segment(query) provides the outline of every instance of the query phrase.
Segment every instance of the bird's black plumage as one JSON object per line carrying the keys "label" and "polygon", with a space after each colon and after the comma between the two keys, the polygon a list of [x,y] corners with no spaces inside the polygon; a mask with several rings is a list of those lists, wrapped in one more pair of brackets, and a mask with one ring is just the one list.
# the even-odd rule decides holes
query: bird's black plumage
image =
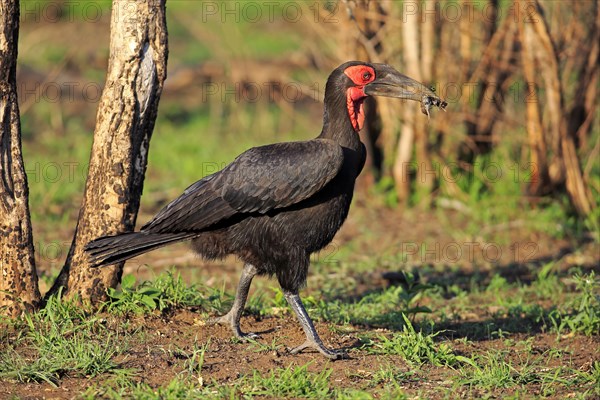
{"label": "bird's black plumage", "polygon": [[[314,347],[327,356],[334,357],[338,355],[323,346],[297,295],[306,280],[310,254],[321,249],[329,243],[346,219],[352,198],[355,180],[363,168],[366,156],[365,149],[359,138],[360,116],[367,86],[377,96],[377,89],[385,96],[390,96],[390,77],[396,77],[401,83],[420,84],[401,75],[387,65],[349,62],[334,70],[326,83],[324,125],[320,135],[313,140],[275,144],[253,148],[243,153],[222,170],[204,178],[187,188],[182,195],[164,208],[138,232],[99,238],[86,245],[92,266],[100,266],[122,261],[151,250],[181,240],[192,239],[194,249],[206,258],[213,259],[232,254],[237,255],[246,264],[233,309],[220,321],[230,323],[237,336],[243,335],[239,329],[239,319],[252,277],[256,274],[275,275],[307,334],[307,343],[299,348]],[[393,96],[421,100],[420,96],[443,106],[438,97],[421,85],[417,94],[412,91]]]}

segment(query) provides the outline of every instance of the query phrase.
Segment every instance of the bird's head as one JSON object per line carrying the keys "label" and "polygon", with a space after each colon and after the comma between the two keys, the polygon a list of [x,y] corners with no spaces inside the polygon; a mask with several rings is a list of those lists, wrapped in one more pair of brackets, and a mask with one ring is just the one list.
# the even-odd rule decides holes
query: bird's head
{"label": "bird's head", "polygon": [[420,101],[423,114],[429,115],[429,108],[434,105],[444,110],[447,105],[432,89],[417,81],[400,73],[392,67],[386,64],[368,63],[357,61],[351,61],[340,65],[330,76],[326,90],[326,100],[328,92],[333,89],[339,93],[341,88],[345,96],[347,110],[353,127],[357,131],[362,128],[365,116],[363,109],[363,101],[369,96],[381,96]]}

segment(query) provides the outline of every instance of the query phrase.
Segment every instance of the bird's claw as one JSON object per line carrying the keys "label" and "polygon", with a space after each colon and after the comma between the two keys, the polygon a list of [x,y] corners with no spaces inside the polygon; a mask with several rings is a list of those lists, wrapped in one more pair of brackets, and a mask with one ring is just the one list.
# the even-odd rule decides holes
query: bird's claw
{"label": "bird's claw", "polygon": [[233,322],[229,315],[230,314],[227,314],[222,316],[218,317],[209,318],[206,322],[207,325],[216,325],[218,324],[231,325]]}
{"label": "bird's claw", "polygon": [[230,326],[235,337],[236,338],[243,341],[258,339],[261,338],[259,334],[252,332],[243,332],[240,327],[239,321],[236,323],[232,315],[229,313],[219,317],[211,318],[205,322],[209,325],[217,325],[215,324],[229,325]]}
{"label": "bird's claw", "polygon": [[240,340],[245,341],[249,341],[257,339],[260,339],[261,337],[260,335],[254,332],[245,332],[239,331],[238,333],[234,333],[235,337]]}
{"label": "bird's claw", "polygon": [[347,352],[344,350],[339,349],[337,350],[330,349],[326,347],[321,343],[319,343],[310,340],[306,340],[302,345],[289,349],[288,350],[290,354],[296,354],[308,348],[314,349],[318,351],[326,357],[333,360],[344,359],[350,358]]}

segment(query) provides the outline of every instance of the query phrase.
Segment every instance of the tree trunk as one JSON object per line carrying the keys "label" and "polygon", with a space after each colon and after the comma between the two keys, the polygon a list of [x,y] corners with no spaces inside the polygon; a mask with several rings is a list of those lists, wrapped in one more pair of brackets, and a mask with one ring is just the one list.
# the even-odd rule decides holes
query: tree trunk
{"label": "tree trunk", "polygon": [[19,0],[0,0],[0,314],[16,317],[24,310],[34,309],[41,303],[34,260],[34,251],[30,215],[28,205],[28,185],[22,157],[20,119],[17,97],[16,74],[17,51],[19,24]]}
{"label": "tree trunk", "polygon": [[[343,62],[349,59],[362,60],[372,62],[384,62],[381,58],[382,50],[381,41],[376,37],[384,25],[383,19],[379,20],[372,17],[375,15],[382,16],[386,15],[382,4],[365,0],[351,2],[345,1],[341,2],[345,8],[344,12],[339,14],[341,23],[338,32],[339,41],[344,44],[338,55],[338,61]],[[359,184],[370,187],[380,178],[382,171],[382,150],[377,142],[381,134],[381,122],[378,118],[378,101],[373,98],[367,98],[365,102],[365,124],[359,135],[367,150],[365,166],[360,179]],[[348,35],[348,32],[354,32],[354,35]]]}
{"label": "tree trunk", "polygon": [[[410,196],[410,167],[415,139],[415,117],[417,113],[416,103],[406,101],[402,103],[403,111],[403,120],[400,132],[400,136],[393,168],[393,174],[397,196],[401,203],[407,203]],[[402,26],[404,61],[404,68],[407,75],[418,81],[422,81],[419,60],[419,37],[418,28],[419,15],[416,13],[405,13],[404,20]],[[422,170],[420,164],[417,168],[417,174]],[[417,179],[419,183],[423,183],[420,176]]]}
{"label": "tree trunk", "polygon": [[90,270],[83,248],[88,242],[100,236],[132,231],[134,228],[142,190],[147,161],[149,142],[154,126],[160,97],[166,75],[167,51],[167,32],[165,16],[165,0],[123,1],[113,1],[109,67],[105,86],[99,107],[84,197],[73,241],[62,271],[48,294],[56,293],[60,287],[65,288],[64,294],[70,298],[77,296],[84,302],[94,304],[106,300],[106,289],[117,285],[121,278],[123,264]]}
{"label": "tree trunk", "polygon": [[[532,98],[527,97],[526,108],[526,129],[528,134],[531,165],[532,166],[531,177],[528,189],[528,194],[536,196],[549,192],[551,186],[548,174],[547,149],[539,107],[539,103]],[[522,61],[523,69],[526,85],[524,92],[526,97],[531,93],[538,93],[535,84],[537,75],[533,48],[536,44],[533,40],[531,28],[527,27],[524,21],[520,20],[518,25],[520,42],[522,47]],[[518,2],[514,6],[519,7]]]}
{"label": "tree trunk", "polygon": [[[431,205],[431,194],[437,179],[436,173],[431,160],[428,125],[430,121],[416,111],[414,115],[415,145],[415,156],[418,167],[418,173],[415,187],[420,205],[428,209]],[[434,26],[435,20],[431,16],[423,17],[424,10],[421,10],[419,25],[420,29],[420,40],[417,45],[420,43],[418,64],[420,73],[419,81],[429,84],[432,78],[435,45],[434,36]],[[413,107],[417,105],[416,102]]]}
{"label": "tree trunk", "polygon": [[574,74],[579,77],[577,87],[574,93],[573,102],[568,114],[568,131],[572,133],[576,132],[577,145],[579,150],[588,149],[588,139],[594,118],[594,112],[597,108],[597,102],[599,71],[598,66],[600,59],[600,9],[597,2],[593,2],[590,6],[590,11],[595,17],[594,23],[587,33],[587,37],[580,38],[581,40],[591,45],[585,47],[586,55],[582,63]]}
{"label": "tree trunk", "polygon": [[585,216],[589,214],[594,206],[592,195],[584,180],[578,157],[574,137],[576,132],[569,132],[564,104],[563,89],[560,79],[559,64],[556,50],[543,14],[540,10],[540,6],[537,0],[528,19],[524,21],[526,39],[529,31],[533,45],[527,49],[533,51],[538,60],[541,78],[545,81],[547,106],[550,123],[548,129],[552,132],[551,136],[553,143],[558,136],[558,144],[554,152],[554,159],[549,169],[549,175],[554,184],[565,184],[566,190],[574,207],[579,214]]}
{"label": "tree trunk", "polygon": [[576,132],[569,132],[566,119],[566,111],[564,105],[563,90],[560,79],[558,58],[555,47],[538,1],[536,1],[535,12],[532,19],[532,25],[539,43],[541,74],[546,83],[547,106],[553,130],[557,132],[560,139],[560,153],[562,160],[558,161],[560,165],[564,165],[565,173],[565,184],[567,192],[577,212],[583,216],[587,216],[595,205],[588,186],[584,180],[577,153],[574,136]]}
{"label": "tree trunk", "polygon": [[[515,26],[511,18],[505,19],[502,25],[498,28],[498,0],[490,0],[486,6],[486,16],[483,20],[483,44],[486,50],[478,67],[480,78],[477,83],[481,88],[475,103],[475,120],[465,120],[470,146],[465,146],[460,158],[472,164],[477,155],[487,154],[493,150],[493,140],[492,136],[495,125],[502,113],[504,100],[503,94],[507,91],[505,86],[507,81],[512,76],[511,66],[514,62],[515,48]],[[467,76],[472,72],[468,71],[466,76],[467,82],[471,81]],[[465,107],[470,107],[468,98]]]}

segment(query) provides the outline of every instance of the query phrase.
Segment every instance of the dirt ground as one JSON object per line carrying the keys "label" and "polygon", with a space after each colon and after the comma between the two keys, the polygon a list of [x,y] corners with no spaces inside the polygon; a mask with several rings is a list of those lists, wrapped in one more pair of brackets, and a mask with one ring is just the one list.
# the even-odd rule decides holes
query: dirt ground
{"label": "dirt ground", "polygon": [[[309,371],[318,372],[328,367],[333,370],[330,377],[333,387],[348,388],[364,387],[370,384],[373,375],[381,366],[396,365],[404,373],[412,370],[400,356],[363,355],[351,350],[358,342],[358,335],[366,330],[360,328],[342,335],[329,331],[328,324],[318,323],[317,328],[322,335],[324,341],[334,348],[349,348],[350,359],[332,362],[313,352],[291,355],[283,350],[256,352],[247,345],[232,342],[229,328],[218,326],[198,326],[197,316],[191,311],[179,311],[168,318],[141,318],[133,323],[137,326],[144,326],[149,332],[149,341],[134,346],[123,360],[119,360],[123,368],[134,368],[138,370],[138,379],[154,387],[166,386],[181,371],[174,365],[182,365],[178,356],[164,351],[166,342],[184,352],[190,351],[194,340],[203,343],[210,340],[201,375],[205,382],[215,381],[221,384],[227,384],[255,370],[264,375],[275,369],[309,364]],[[0,398],[42,399],[72,399],[93,384],[100,385],[103,377],[93,379],[81,378],[67,378],[62,380],[59,387],[55,388],[47,384],[18,384],[4,383],[0,389]],[[305,338],[297,324],[290,315],[284,318],[268,318],[258,322],[249,317],[243,318],[242,327],[259,333],[265,344],[285,336],[285,342],[292,345],[301,343]],[[426,365],[417,369],[413,378],[397,383],[406,393],[415,395],[429,387],[452,387],[448,369]],[[570,359],[571,365],[582,370],[589,369],[593,361],[600,358],[600,339],[581,336],[563,339],[559,346],[572,352]],[[504,338],[482,342],[474,342],[468,345],[453,345],[460,352],[465,354],[503,347]],[[552,347],[556,348],[556,336],[552,334],[535,335],[533,343],[534,351],[540,353]],[[566,399],[577,393],[576,388],[572,390],[564,389],[549,398]],[[457,397],[477,398],[477,394],[466,387],[458,393]],[[498,399],[514,393],[514,389],[497,390]],[[512,359],[519,360],[523,355],[516,351],[511,354]],[[514,340],[524,340],[526,335],[515,335]],[[428,398],[439,398],[434,394]]]}
{"label": "dirt ground", "polygon": [[[276,369],[309,364],[309,371],[320,371],[324,368],[332,368],[331,383],[333,387],[365,389],[369,387],[374,373],[382,366],[395,365],[402,371],[411,372],[410,366],[399,356],[370,355],[356,349],[360,344],[359,335],[377,330],[367,326],[337,326],[327,323],[317,323],[317,328],[326,344],[334,348],[347,348],[351,359],[332,362],[313,352],[291,355],[285,349],[303,343],[304,335],[293,315],[289,313],[274,317],[244,316],[241,329],[260,333],[260,343],[278,343],[280,348],[261,351],[252,345],[233,341],[228,327],[207,325],[197,310],[182,309],[163,315],[128,317],[129,329],[145,331],[144,343],[132,343],[127,355],[118,360],[121,367],[139,370],[136,379],[155,387],[165,386],[181,371],[181,360],[177,353],[166,349],[177,349],[184,353],[192,350],[194,342],[200,344],[209,343],[201,373],[202,382],[230,383],[256,369],[264,375]],[[361,209],[354,212],[334,241],[338,247],[351,246],[350,260],[373,260],[373,270],[351,277],[358,282],[357,292],[381,289],[390,283],[381,277],[388,271],[401,269],[399,265],[391,266],[377,260],[377,253],[390,253],[390,249],[401,248],[404,243],[457,243],[457,238],[449,235],[434,213],[422,211],[375,210]],[[553,239],[549,236],[522,229],[512,229],[507,238],[496,243],[505,250],[516,244],[536,243],[535,255],[523,262],[513,259],[514,253],[494,263],[473,263],[468,258],[456,261],[462,268],[445,271],[437,266],[437,276],[428,276],[428,282],[459,280],[476,272],[484,278],[498,272],[511,281],[528,282],[533,267],[554,259],[563,271],[576,264],[600,273],[598,244],[584,240]],[[199,280],[204,284],[233,291],[241,268],[240,263],[233,259],[212,263],[203,262],[190,254],[185,246],[178,245],[148,254],[126,265],[125,273],[135,273],[139,280],[151,278],[161,270],[176,265],[186,280]],[[20,384],[4,382],[0,388],[0,398],[47,399],[72,399],[92,385],[101,386],[103,380],[111,379],[111,375],[102,375],[93,379],[65,377],[57,388],[45,383]],[[600,360],[600,338],[571,335],[557,342],[556,334],[540,332],[531,338],[533,351],[541,354],[549,349],[568,350],[570,367],[588,371],[594,361]],[[435,339],[449,342],[456,353],[468,355],[506,347],[505,338],[473,340],[469,335],[472,329],[490,320],[490,309],[482,308],[462,317],[460,321]],[[411,396],[433,388],[430,398],[436,398],[440,388],[452,388],[451,376],[458,373],[449,368],[425,365],[411,371],[415,374],[397,384]],[[564,387],[549,398],[563,399],[571,397],[578,392]],[[106,313],[107,326],[123,324],[123,319]],[[456,396],[478,398],[477,391],[466,387]],[[307,293],[318,293],[314,274],[309,279]],[[527,340],[527,334],[517,332],[509,336],[513,341]],[[514,394],[514,390],[501,389],[494,392],[498,397]],[[516,360],[523,359],[519,349],[513,349],[509,355]],[[259,286],[275,286],[275,282],[259,278]],[[418,257],[404,265],[419,265]],[[462,220],[456,215],[454,225],[458,227]],[[441,257],[438,263],[448,262]],[[468,337],[468,342],[459,340]]]}
{"label": "dirt ground", "polygon": [[[321,262],[370,265],[368,269],[352,273],[347,277],[356,283],[356,296],[386,287],[391,281],[383,278],[384,274],[410,269],[426,271],[428,283],[453,282],[466,284],[476,274],[484,285],[496,272],[511,282],[528,282],[532,280],[532,271],[548,262],[556,262],[558,270],[565,272],[574,265],[600,274],[600,247],[586,236],[559,239],[547,232],[529,228],[524,219],[468,230],[469,217],[453,210],[436,213],[432,211],[389,209],[372,201],[365,190],[359,190],[348,220],[331,245],[318,256]],[[335,326],[331,323],[317,322],[316,327],[325,343],[332,348],[347,348],[351,359],[332,362],[313,352],[290,355],[283,346],[276,350],[258,351],[251,345],[232,341],[229,327],[206,325],[198,310],[180,309],[168,314],[128,317],[130,332],[141,330],[145,333],[144,341],[131,343],[126,355],[116,360],[121,367],[138,370],[136,380],[156,388],[167,385],[181,371],[183,354],[192,350],[194,343],[209,343],[201,373],[202,381],[225,385],[255,370],[264,375],[276,369],[309,364],[309,370],[315,372],[331,368],[331,387],[377,390],[377,386],[370,386],[374,374],[380,367],[394,365],[411,377],[396,383],[411,397],[426,392],[429,398],[441,398],[440,389],[451,389],[454,384],[451,378],[459,373],[451,368],[426,365],[413,369],[400,356],[372,355],[357,350],[360,334],[386,331],[366,326]],[[183,243],[147,254],[127,263],[123,274],[135,274],[139,281],[151,279],[161,272],[175,266],[188,283],[200,282],[210,287],[223,287],[230,292],[234,290],[242,266],[233,258],[218,262],[206,262],[195,257]],[[539,332],[532,336],[517,331],[508,337],[516,342],[531,338],[533,354],[541,354],[551,349],[568,354],[568,359],[555,358],[549,368],[568,362],[573,369],[588,371],[593,363],[600,360],[600,336],[567,335],[558,342],[555,334]],[[0,382],[0,399],[74,399],[92,385],[100,386],[113,378],[109,373],[92,379],[64,377],[57,388],[45,383],[28,383]],[[437,336],[435,340],[448,342],[458,354],[468,355],[506,348],[505,338],[473,340],[469,333],[489,321],[491,310],[481,307],[462,317],[459,323],[446,327],[447,332]],[[275,342],[291,347],[303,343],[304,335],[293,314],[288,313],[278,316],[261,318],[246,315],[242,319],[242,328],[259,333],[264,344]],[[45,40],[60,43],[65,37],[73,38],[92,55],[98,53],[96,40],[88,40],[98,35],[98,26],[83,26],[93,33],[76,31],[81,27],[72,25],[72,35],[63,28],[43,31]],[[62,265],[63,259],[40,257],[35,259],[39,273],[48,275]],[[301,294],[319,294],[319,281],[327,278],[313,272],[309,278],[307,290]],[[577,388],[560,387],[550,398],[567,399],[577,395]],[[479,398],[484,395],[477,390],[464,387],[455,392],[457,398]],[[108,314],[101,314],[109,328],[121,326],[124,319]],[[66,229],[51,236],[68,246],[73,232]],[[258,289],[277,285],[274,281],[258,279],[251,292],[251,296]],[[494,399],[515,395],[515,389],[492,390]],[[509,357],[517,363],[523,356],[521,349],[510,349]],[[24,40],[33,37],[24,25],[22,36]],[[539,387],[533,383],[527,386],[535,396]],[[139,215],[138,221],[143,224],[150,216]],[[43,280],[40,288],[43,293],[49,288]],[[108,42],[106,22],[103,41]],[[105,64],[96,57],[89,62]],[[66,225],[74,227],[74,220]],[[36,237],[45,236],[36,231]]]}

